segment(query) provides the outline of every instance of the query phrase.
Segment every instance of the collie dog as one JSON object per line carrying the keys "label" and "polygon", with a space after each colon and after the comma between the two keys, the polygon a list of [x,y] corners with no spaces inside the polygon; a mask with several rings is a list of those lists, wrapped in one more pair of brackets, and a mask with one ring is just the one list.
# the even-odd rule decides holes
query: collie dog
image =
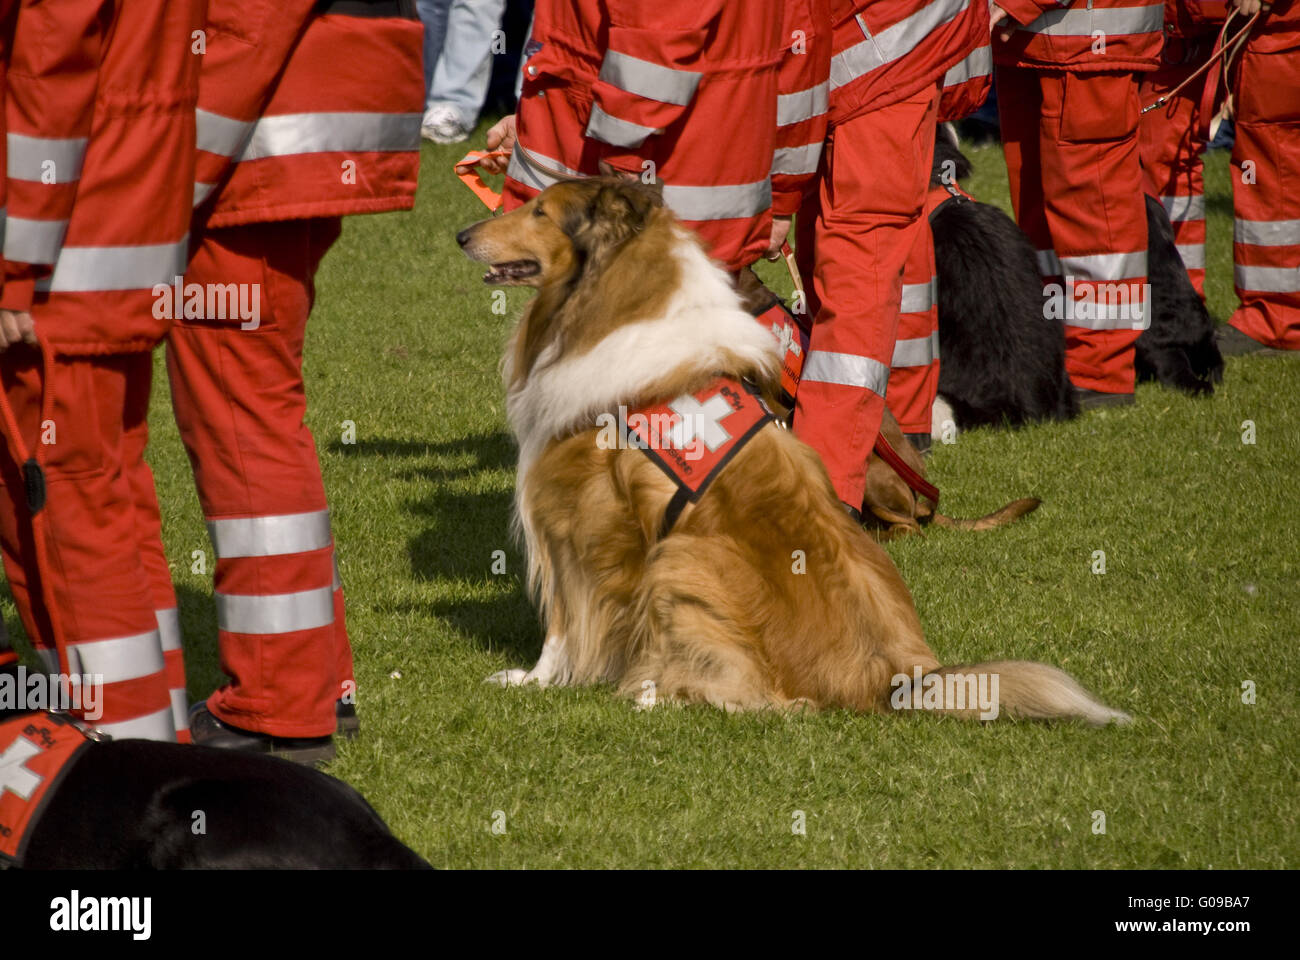
{"label": "collie dog", "polygon": [[519,443],[515,518],[527,552],[528,583],[546,627],[542,654],[532,670],[506,670],[489,679],[506,685],[610,683],[643,703],[700,702],[731,710],[777,707],[846,708],[865,712],[918,707],[970,717],[990,715],[961,696],[966,677],[991,678],[998,694],[993,713],[1032,718],[1077,717],[1099,724],[1128,718],[1091,698],[1069,675],[1049,666],[1017,660],[944,668],[927,645],[909,592],[891,559],[844,510],[816,453],[776,423],[761,424],[671,526],[664,521],[679,486],[643,448],[606,442],[599,422],[620,412],[697,394],[722,375],[771,395],[778,388],[780,356],[776,339],[743,309],[731,281],[648,186],[606,177],[556,184],[512,213],[472,225],[456,238],[470,258],[491,264],[484,281],[537,289],[509,343],[503,365],[509,421]]}

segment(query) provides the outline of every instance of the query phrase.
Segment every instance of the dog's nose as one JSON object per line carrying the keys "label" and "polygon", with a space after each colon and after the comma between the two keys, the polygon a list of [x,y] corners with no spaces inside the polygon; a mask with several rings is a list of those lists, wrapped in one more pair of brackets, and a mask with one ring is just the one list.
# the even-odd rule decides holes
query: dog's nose
{"label": "dog's nose", "polygon": [[458,233],[456,236],[457,243],[463,248],[469,241],[472,228],[466,228]]}

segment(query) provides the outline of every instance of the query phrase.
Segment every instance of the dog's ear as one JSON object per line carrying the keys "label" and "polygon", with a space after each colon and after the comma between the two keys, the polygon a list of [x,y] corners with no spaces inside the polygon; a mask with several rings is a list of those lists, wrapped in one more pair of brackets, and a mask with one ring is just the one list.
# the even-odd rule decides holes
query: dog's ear
{"label": "dog's ear", "polygon": [[586,208],[574,212],[563,226],[576,248],[589,260],[598,260],[637,234],[645,227],[656,208],[663,204],[654,192],[634,181],[604,179],[592,182],[592,192]]}
{"label": "dog's ear", "polygon": [[[656,172],[654,179],[646,180],[646,173],[650,171],[645,170],[639,175],[621,170],[607,160],[598,160],[595,165],[602,177],[612,177],[627,183],[634,183],[639,184],[647,190],[657,199],[661,206],[664,201],[664,183]],[[649,170],[655,170],[655,164],[649,163]]]}

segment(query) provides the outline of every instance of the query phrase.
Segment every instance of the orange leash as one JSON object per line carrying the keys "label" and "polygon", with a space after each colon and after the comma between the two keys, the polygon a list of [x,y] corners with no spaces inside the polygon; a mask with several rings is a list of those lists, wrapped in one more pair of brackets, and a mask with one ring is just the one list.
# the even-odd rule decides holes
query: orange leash
{"label": "orange leash", "polygon": [[[69,677],[71,672],[66,640],[52,582],[47,573],[49,566],[48,546],[46,540],[46,487],[43,463],[46,444],[42,444],[32,457],[24,441],[6,392],[0,387],[0,408],[12,454],[22,473],[27,504],[31,518],[32,533],[35,547],[37,571],[41,581],[41,593],[46,606],[61,671]],[[43,383],[41,409],[41,423],[52,420],[53,396],[52,378],[54,355],[48,344],[37,334],[43,367]]]}
{"label": "orange leash", "polygon": [[502,194],[492,189],[484,180],[478,169],[483,160],[491,158],[509,158],[510,153],[506,151],[494,151],[472,150],[452,166],[457,177],[494,213],[502,206]]}

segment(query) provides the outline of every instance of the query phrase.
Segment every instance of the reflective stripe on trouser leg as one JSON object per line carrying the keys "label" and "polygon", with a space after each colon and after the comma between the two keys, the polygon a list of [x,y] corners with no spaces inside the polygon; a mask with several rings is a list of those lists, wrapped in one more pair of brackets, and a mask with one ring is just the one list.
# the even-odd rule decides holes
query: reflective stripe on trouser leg
{"label": "reflective stripe on trouser leg", "polygon": [[927,222],[926,228],[918,231],[904,269],[899,324],[893,352],[886,402],[904,433],[928,434],[931,426],[933,404],[937,391],[940,361],[937,316],[937,284],[933,236]]}
{"label": "reflective stripe on trouser leg", "polygon": [[156,611],[172,712],[178,741],[189,742],[188,715],[189,705],[186,687],[182,640],[178,610],[176,606]]}
{"label": "reflective stripe on trouser leg", "polygon": [[903,289],[903,269],[918,231],[929,227],[921,213],[928,184],[938,90],[937,81],[934,88],[895,104],[865,113],[832,128],[828,140],[815,227],[813,280],[818,304],[792,425],[797,435],[819,452],[840,500],[856,508],[861,506],[866,480],[866,466],[879,429],[894,348]]}
{"label": "reflective stripe on trouser leg", "polygon": [[337,673],[340,697],[351,694],[355,703],[356,685],[352,652],[346,624],[346,616],[343,590],[336,549],[333,555],[333,588],[334,634],[337,662]]}

